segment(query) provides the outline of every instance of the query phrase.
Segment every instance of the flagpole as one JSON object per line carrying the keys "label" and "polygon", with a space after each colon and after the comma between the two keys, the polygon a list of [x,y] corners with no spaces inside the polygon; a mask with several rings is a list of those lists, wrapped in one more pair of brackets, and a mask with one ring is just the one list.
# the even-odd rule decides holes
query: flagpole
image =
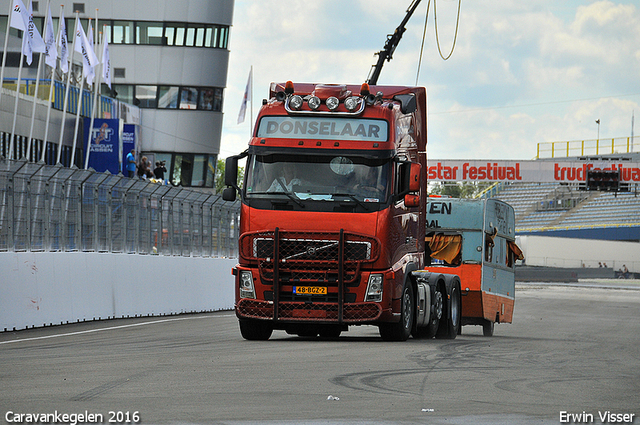
{"label": "flagpole", "polygon": [[250,135],[250,139],[253,135],[253,66],[251,66],[250,71],[251,75],[250,94]]}
{"label": "flagpole", "polygon": [[[30,128],[27,149],[26,156],[28,162],[30,160],[31,144],[32,139],[35,120],[35,115],[39,85],[39,77],[41,70],[43,53],[41,52],[39,55],[39,60],[36,77],[36,82],[34,96],[33,95],[32,115],[30,124]],[[28,96],[28,90],[27,93]]]}
{"label": "flagpole", "polygon": [[[53,93],[55,89],[55,79],[54,81],[55,72],[57,68],[52,67],[50,82],[49,98],[47,108],[47,116],[46,120],[43,147],[40,161],[44,162],[47,144],[47,140],[49,127]],[[59,25],[57,33],[55,38],[54,47],[56,50],[56,57],[57,55],[57,41],[60,34],[61,24],[59,20]],[[63,7],[65,6],[61,5],[60,13],[59,16],[62,17]]]}
{"label": "flagpole", "polygon": [[7,54],[6,54],[8,47],[8,42],[11,25],[10,27],[10,21],[12,16],[13,6],[13,2],[10,0],[11,4],[10,5],[10,10],[7,16],[7,23],[4,43],[4,47],[3,52],[5,52],[3,55],[1,68],[0,73],[0,101],[1,99],[3,90],[4,74]]}
{"label": "flagpole", "polygon": [[[19,96],[19,92],[21,81],[21,76],[23,65],[23,54],[21,50],[20,57],[20,62],[17,82],[16,89],[16,93],[14,105],[14,111],[12,127],[10,138],[10,143],[8,155],[8,159],[13,159],[14,137],[15,130],[16,124],[17,112]],[[24,30],[23,32],[23,46],[25,41],[25,37],[29,37]],[[17,160],[17,154],[15,158]]]}
{"label": "flagpole", "polygon": [[[65,120],[67,110],[69,93],[70,85],[70,76],[72,71],[74,51],[72,51],[68,61],[67,79],[65,91],[65,96],[63,104],[63,114],[61,124],[61,128],[59,142],[58,146],[57,159],[56,164],[60,163],[61,158],[62,144],[64,134]],[[76,32],[79,20],[76,18],[74,32],[74,37]],[[63,36],[61,33],[61,37]],[[67,50],[68,52],[68,45]]]}
{"label": "flagpole", "polygon": [[[26,155],[27,161],[30,161],[31,147],[35,120],[35,116],[37,100],[39,85],[39,80],[42,64],[43,52],[40,52],[39,57],[38,69],[37,69],[35,90],[33,98],[32,115],[30,125],[30,130],[29,135]],[[44,28],[46,32],[46,23],[49,16],[49,10],[50,0],[47,0],[47,14],[45,19],[45,23]]]}
{"label": "flagpole", "polygon": [[[93,106],[92,106],[90,126],[89,127],[89,134],[87,144],[87,148],[84,168],[88,169],[89,158],[91,150],[92,135],[95,116],[95,111],[97,107],[98,89],[100,82],[101,72],[96,72],[96,79],[95,83],[96,89],[94,93]],[[105,33],[102,36],[102,43],[104,43]],[[99,65],[103,59],[101,56]],[[103,54],[100,55],[103,56]]]}
{"label": "flagpole", "polygon": [[[80,112],[82,104],[85,80],[84,59],[82,61],[82,76],[80,81],[77,107],[76,114],[75,129],[74,127],[73,141],[71,155],[71,159],[69,167],[72,167],[74,164],[75,156],[75,152],[77,144],[77,135],[79,124],[79,120]],[[77,37],[77,27],[74,33],[74,52],[76,48],[75,42],[78,42]],[[82,25],[79,22],[79,12],[76,12],[76,19],[78,23],[77,25]]]}

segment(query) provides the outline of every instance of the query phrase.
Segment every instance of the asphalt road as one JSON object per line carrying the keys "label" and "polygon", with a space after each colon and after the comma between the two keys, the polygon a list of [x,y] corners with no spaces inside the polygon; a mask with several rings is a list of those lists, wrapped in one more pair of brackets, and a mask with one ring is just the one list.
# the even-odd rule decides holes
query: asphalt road
{"label": "asphalt road", "polygon": [[73,423],[75,418],[63,414],[88,414],[90,423],[108,423],[112,419],[121,423],[176,424],[559,424],[571,414],[583,414],[582,419],[567,423],[602,423],[598,415],[607,413],[625,414],[636,423],[640,410],[640,284],[617,289],[595,285],[585,287],[533,285],[517,287],[514,323],[496,325],[494,337],[483,337],[481,327],[463,327],[463,334],[454,340],[409,340],[405,342],[382,342],[376,327],[353,327],[337,340],[301,339],[277,330],[268,342],[243,341],[232,312],[94,322],[0,334],[0,410],[4,423],[28,423],[28,414],[51,414],[46,422]]}

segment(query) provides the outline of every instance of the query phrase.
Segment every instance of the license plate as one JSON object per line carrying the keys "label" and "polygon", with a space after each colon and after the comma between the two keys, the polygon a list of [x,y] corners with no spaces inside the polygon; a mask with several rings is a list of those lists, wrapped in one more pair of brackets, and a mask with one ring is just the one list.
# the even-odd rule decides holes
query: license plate
{"label": "license plate", "polygon": [[294,294],[303,295],[326,295],[327,293],[327,287],[311,286],[294,286],[293,288],[293,292]]}

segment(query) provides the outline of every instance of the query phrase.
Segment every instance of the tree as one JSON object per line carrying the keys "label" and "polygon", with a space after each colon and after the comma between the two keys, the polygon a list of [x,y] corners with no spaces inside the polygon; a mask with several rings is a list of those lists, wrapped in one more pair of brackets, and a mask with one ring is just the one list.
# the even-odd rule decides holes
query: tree
{"label": "tree", "polygon": [[[224,183],[225,167],[225,159],[218,158],[215,173],[215,190],[216,194],[220,194],[226,186]],[[243,178],[244,174],[244,167],[238,166],[238,186],[242,187]]]}
{"label": "tree", "polygon": [[437,182],[432,185],[430,193],[432,195],[442,195],[449,196],[453,198],[473,198],[494,183],[488,182]]}

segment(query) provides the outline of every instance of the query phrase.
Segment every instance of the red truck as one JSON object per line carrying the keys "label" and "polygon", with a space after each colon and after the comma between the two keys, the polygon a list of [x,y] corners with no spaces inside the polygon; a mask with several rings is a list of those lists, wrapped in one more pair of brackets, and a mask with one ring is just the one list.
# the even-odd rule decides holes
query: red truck
{"label": "red truck", "polygon": [[[250,340],[267,340],[275,329],[307,337],[336,337],[353,325],[376,325],[383,340],[406,340],[409,336],[455,338],[461,326],[461,284],[457,275],[424,271],[427,197],[426,185],[427,97],[425,88],[404,86],[296,84],[288,82],[284,84],[272,83],[268,99],[264,100],[247,151],[226,159],[224,200],[235,201],[238,191],[241,199],[239,239],[239,264],[234,268],[236,299],[235,306],[242,336]],[[238,185],[238,160],[246,158],[244,181]]]}

